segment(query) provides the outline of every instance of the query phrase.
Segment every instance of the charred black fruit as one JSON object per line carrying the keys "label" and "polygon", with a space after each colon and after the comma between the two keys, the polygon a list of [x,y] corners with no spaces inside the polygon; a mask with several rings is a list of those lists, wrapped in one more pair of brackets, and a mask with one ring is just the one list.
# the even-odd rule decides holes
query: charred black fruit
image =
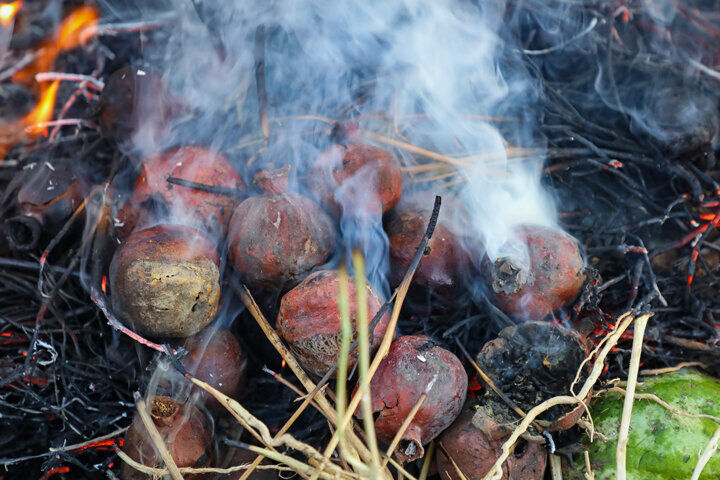
{"label": "charred black fruit", "polygon": [[[526,412],[544,401],[556,396],[569,394],[569,386],[573,383],[575,376],[587,354],[587,349],[584,342],[576,332],[551,323],[535,321],[520,324],[505,328],[499,333],[497,338],[486,343],[477,356],[476,360],[481,369],[492,379],[496,386],[518,405],[520,409]],[[583,406],[576,407],[566,406],[555,406],[540,415],[537,422],[548,430],[565,430],[575,425],[582,413]],[[508,409],[493,391],[486,392],[487,402],[493,402],[493,407],[499,410]],[[581,386],[589,371],[585,364],[576,384]]]}

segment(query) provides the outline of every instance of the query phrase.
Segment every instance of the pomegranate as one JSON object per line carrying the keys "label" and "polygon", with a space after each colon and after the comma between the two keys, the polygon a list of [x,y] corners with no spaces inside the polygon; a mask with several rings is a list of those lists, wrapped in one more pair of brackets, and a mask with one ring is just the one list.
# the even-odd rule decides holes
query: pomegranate
{"label": "pomegranate", "polygon": [[[463,478],[458,474],[453,462],[462,473],[467,480],[482,480],[502,453],[502,446],[512,432],[511,428],[501,426],[489,411],[480,405],[474,408],[466,409],[439,438],[443,448],[438,449],[436,460],[438,472],[442,480],[459,480]],[[546,467],[547,454],[541,445],[520,439],[516,445],[514,451],[503,465],[503,480],[543,480]],[[449,461],[448,455],[453,459]]]}
{"label": "pomegranate", "polygon": [[[187,225],[202,230],[214,239],[224,237],[227,232],[227,225],[234,208],[239,202],[237,195],[245,189],[244,183],[231,164],[222,154],[201,147],[182,147],[159,155],[146,158],[131,197],[117,214],[117,219],[120,224],[118,231],[122,237],[129,235],[137,226],[141,228],[151,222],[164,221]],[[168,182],[170,177],[226,190],[225,194]]]}
{"label": "pomegranate", "polygon": [[[339,282],[338,272],[333,270],[322,270],[312,274],[282,297],[277,322],[277,330],[297,356],[304,368],[321,378],[337,362],[341,339],[341,324],[338,304]],[[377,324],[373,332],[372,348],[377,347],[384,336],[390,316],[386,313]],[[347,285],[350,302],[350,320],[353,327],[357,324],[357,305],[355,301],[356,292],[354,282],[349,279]],[[368,322],[379,310],[382,303],[369,286],[367,286]],[[357,350],[350,354],[349,367],[353,366],[357,358]]]}
{"label": "pomegranate", "polygon": [[[211,432],[202,413],[193,406],[186,403],[177,403],[172,398],[164,396],[156,396],[149,400],[150,415],[170,454],[178,467],[189,467],[200,468],[209,466],[212,460],[212,443]],[[140,418],[136,418],[124,437],[123,451],[135,461],[151,467],[159,467],[162,462],[146,429]],[[124,463],[121,473],[122,480],[144,480],[152,478]],[[200,478],[196,475],[186,475],[186,479]]]}
{"label": "pomegranate", "polygon": [[376,414],[375,427],[379,439],[387,443],[391,442],[410,412],[425,390],[429,388],[427,397],[403,435],[396,451],[397,458],[405,462],[414,460],[424,455],[423,445],[431,441],[453,422],[460,413],[466,397],[468,381],[467,375],[459,359],[452,353],[440,347],[424,335],[401,336],[394,341],[370,383],[370,392],[373,410]]}
{"label": "pomegranate", "polygon": [[141,333],[165,337],[185,337],[195,334],[212,321],[218,311],[220,300],[220,283],[219,258],[217,252],[208,239],[199,232],[188,227],[176,225],[158,225],[153,227],[135,232],[117,249],[111,262],[109,276],[113,309],[118,315]]}
{"label": "pomegranate", "polygon": [[246,199],[235,210],[230,223],[229,246],[229,255],[241,277],[251,284],[272,289],[281,288],[283,284],[301,279],[314,268],[326,262],[334,249],[336,234],[332,220],[315,202],[298,193],[287,191],[286,169],[282,172],[261,172],[254,180],[265,190],[264,194]]}
{"label": "pomegranate", "polygon": [[[428,291],[436,291],[446,296],[454,295],[462,282],[462,274],[468,267],[471,261],[463,248],[458,226],[448,212],[456,212],[464,210],[461,206],[452,201],[443,199],[443,204],[451,204],[441,211],[434,233],[427,245],[424,256],[413,278],[413,286]],[[400,284],[414,257],[417,248],[425,232],[432,210],[432,196],[414,196],[407,199],[403,198],[398,206],[392,210],[385,227],[389,239],[391,266],[389,276],[390,285],[394,288]]]}
{"label": "pomegranate", "polygon": [[331,146],[322,153],[308,172],[307,183],[310,190],[329,210],[338,215],[350,206],[362,205],[363,209],[378,213],[385,213],[399,202],[402,192],[402,174],[399,160],[392,153],[377,147],[361,144],[351,144],[346,146],[338,145]]}
{"label": "pomegranate", "polygon": [[507,314],[520,319],[535,320],[545,317],[574,301],[580,293],[586,278],[584,260],[577,240],[561,230],[539,225],[523,225],[514,229],[514,233],[511,240],[501,247],[501,251],[514,251],[515,253],[498,258],[492,263],[486,258],[485,267],[491,293],[494,295],[494,303]]}
{"label": "pomegranate", "polygon": [[[202,332],[187,339],[184,346],[189,353],[180,360],[187,370],[200,380],[207,383],[229,397],[233,398],[237,397],[245,381],[247,357],[236,338],[229,330],[222,330]],[[204,393],[208,407],[218,410],[221,406],[215,398]]]}

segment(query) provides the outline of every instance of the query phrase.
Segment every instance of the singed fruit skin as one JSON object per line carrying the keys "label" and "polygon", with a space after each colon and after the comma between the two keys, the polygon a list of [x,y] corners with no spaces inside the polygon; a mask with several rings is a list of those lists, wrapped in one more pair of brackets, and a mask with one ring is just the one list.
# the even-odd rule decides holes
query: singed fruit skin
{"label": "singed fruit skin", "polygon": [[313,269],[325,263],[334,249],[336,236],[335,227],[329,216],[312,200],[298,193],[293,192],[277,193],[268,192],[245,200],[236,209],[230,222],[229,247],[229,255],[240,276],[249,283],[270,289],[280,289],[283,285],[301,279]]}
{"label": "singed fruit skin", "polygon": [[361,208],[366,213],[383,214],[399,203],[402,193],[402,173],[400,163],[395,155],[381,148],[365,144],[351,144],[346,146],[334,145],[325,150],[310,169],[307,176],[307,183],[314,196],[332,213],[339,217],[346,209]]}
{"label": "singed fruit skin", "polygon": [[550,315],[575,300],[580,293],[586,278],[585,269],[585,262],[576,239],[562,230],[538,225],[522,225],[515,228],[509,243],[523,247],[526,251],[529,262],[529,269],[520,258],[509,256],[501,257],[492,262],[486,258],[485,263],[485,273],[490,293],[494,296],[493,303],[510,316],[525,320],[538,320]]}
{"label": "singed fruit skin", "polygon": [[[321,270],[310,275],[282,298],[277,321],[277,331],[297,356],[303,367],[316,376],[321,377],[337,363],[341,340],[341,326],[338,300],[340,281],[337,270]],[[350,322],[356,335],[357,316],[356,293],[354,282],[348,277],[347,289],[350,300]],[[382,303],[375,293],[367,286],[367,297],[368,323],[380,309]],[[371,348],[376,348],[380,343],[385,333],[389,319],[389,314],[385,313],[375,327]],[[348,364],[351,369],[357,360],[357,350],[351,352]]]}
{"label": "singed fruit skin", "polygon": [[[229,397],[236,398],[245,384],[246,376],[247,356],[236,338],[230,331],[222,329],[220,330],[207,332],[210,338],[206,338],[202,332],[187,339],[184,346],[189,353],[181,359],[181,363],[198,379],[207,383]],[[223,408],[215,398],[203,392],[208,407],[221,412]]]}
{"label": "singed fruit skin", "polygon": [[[626,467],[628,480],[665,480],[690,479],[697,463],[699,456],[718,427],[711,419],[677,416],[652,400],[636,399],[633,405],[627,449]],[[720,417],[720,381],[695,369],[684,368],[677,371],[642,378],[636,389],[636,394],[653,394],[683,412],[690,414],[703,414]],[[590,407],[596,431],[609,438],[606,443],[598,440],[589,445],[589,456],[596,480],[614,480],[616,476],[616,460],[617,434],[623,410],[624,396],[616,393],[606,393],[591,402]],[[571,480],[584,480],[584,459],[581,454],[575,460],[575,469],[564,462],[563,478]],[[716,453],[710,459],[700,476],[700,480],[715,480],[720,478],[720,455]]]}
{"label": "singed fruit skin", "polygon": [[206,237],[196,230],[181,225],[158,225],[135,232],[123,242],[114,255],[109,272],[112,305],[115,312],[133,328],[142,334],[160,337],[185,338],[198,332],[214,319],[220,304],[220,282],[219,257],[215,248]]}
{"label": "singed fruit skin", "polygon": [[131,197],[119,211],[117,217],[120,225],[117,229],[120,236],[126,237],[136,228],[142,228],[149,223],[160,221],[182,224],[201,230],[212,239],[216,240],[226,236],[228,223],[235,207],[241,201],[237,195],[204,191],[200,189],[168,182],[170,177],[215,187],[221,187],[239,193],[245,190],[245,184],[230,162],[220,153],[202,147],[181,147],[167,152],[161,155],[152,155],[145,158]]}
{"label": "singed fruit skin", "polygon": [[[467,480],[482,480],[492,467],[502,452],[502,446],[511,434],[512,430],[502,426],[482,407],[466,409],[440,437],[443,448],[438,450],[436,460],[438,472],[442,480],[462,480],[445,452],[448,453]],[[502,480],[543,480],[548,456],[543,446],[535,443],[524,443],[521,452],[518,447],[502,466],[503,473]]]}
{"label": "singed fruit skin", "polygon": [[[468,381],[467,375],[460,361],[454,354],[440,347],[424,335],[401,336],[394,341],[370,383],[370,393],[373,411],[377,416],[374,424],[378,438],[386,443],[390,443],[406,418],[427,387],[432,383],[426,399],[411,422],[394,454],[403,462],[411,461],[424,456],[423,446],[432,440],[451,424],[460,413],[466,398]],[[415,446],[408,454],[407,447],[411,442]]]}

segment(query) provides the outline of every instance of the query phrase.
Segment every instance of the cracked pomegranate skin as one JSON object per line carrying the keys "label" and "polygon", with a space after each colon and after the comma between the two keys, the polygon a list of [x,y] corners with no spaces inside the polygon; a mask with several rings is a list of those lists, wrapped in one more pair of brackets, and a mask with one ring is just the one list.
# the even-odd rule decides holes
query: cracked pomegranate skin
{"label": "cracked pomegranate skin", "polygon": [[110,266],[109,277],[112,304],[115,312],[140,333],[153,336],[183,338],[197,333],[214,319],[220,304],[219,259],[216,249],[206,237],[196,230],[180,225],[159,225],[135,232],[117,249]]}
{"label": "cracked pomegranate skin", "polygon": [[[341,330],[340,313],[337,301],[339,293],[340,279],[336,270],[322,270],[312,274],[282,297],[277,322],[277,331],[297,356],[303,367],[318,377],[322,377],[337,362],[341,339]],[[357,321],[356,289],[352,279],[348,278],[347,286],[350,303],[350,319],[354,334]],[[383,304],[368,285],[367,288],[368,323],[370,322]],[[373,331],[373,349],[379,345],[385,333],[390,315],[386,313],[381,318]],[[357,359],[357,349],[350,355],[349,368],[353,367]]]}
{"label": "cracked pomegranate skin", "polygon": [[278,193],[267,193],[246,199],[236,209],[230,223],[229,246],[229,255],[240,276],[249,283],[271,289],[278,289],[288,282],[300,280],[312,270],[326,262],[334,249],[336,233],[332,220],[316,203],[304,196],[294,192]]}
{"label": "cracked pomegranate skin", "polygon": [[[178,467],[189,467],[200,468],[209,466],[212,460],[212,440],[210,430],[204,417],[198,409],[187,403],[178,403],[166,396],[157,396],[149,399],[148,404],[151,418],[167,447],[170,454]],[[138,462],[151,467],[159,466],[162,462],[146,429],[140,418],[136,417],[125,436],[122,449],[129,457]],[[127,464],[123,463],[121,474],[122,480],[144,480],[152,478]],[[185,475],[185,479],[199,479],[199,475]]]}
{"label": "cracked pomegranate skin", "polygon": [[241,191],[245,189],[245,184],[232,165],[222,154],[200,147],[182,147],[162,154],[150,156],[145,159],[131,197],[117,214],[118,219],[123,225],[117,228],[121,237],[130,234],[134,229],[155,221],[168,221],[185,224],[202,230],[212,238],[220,238],[226,236],[228,223],[235,207],[240,202],[236,196],[204,191],[187,186],[168,183],[168,178],[173,177],[206,185],[228,188]]}
{"label": "cracked pomegranate skin", "polygon": [[[235,336],[229,330],[218,330],[211,332],[207,332],[208,338],[201,333],[187,339],[184,346],[189,353],[180,360],[184,367],[198,379],[207,383],[229,397],[236,398],[245,382],[245,375],[247,363],[247,357]],[[215,410],[219,410],[223,408],[217,400],[205,392],[203,393],[207,406]]]}
{"label": "cracked pomegranate skin", "polygon": [[[512,432],[502,427],[482,408],[466,409],[440,437],[444,449],[438,449],[436,460],[438,472],[442,480],[457,480],[461,479],[445,452],[450,456],[467,480],[482,480],[492,467],[502,452],[502,446]],[[546,467],[547,454],[541,445],[520,440],[521,445],[516,445],[516,451],[512,453],[502,467],[502,480],[543,480]]]}
{"label": "cracked pomegranate skin", "polygon": [[399,202],[402,194],[402,174],[399,160],[390,152],[374,146],[363,144],[351,144],[346,146],[334,145],[325,150],[318,158],[308,173],[307,180],[308,186],[315,196],[334,214],[339,216],[343,211],[343,206],[360,208],[373,213],[385,213]]}
{"label": "cracked pomegranate skin", "polygon": [[523,265],[520,259],[510,256],[500,257],[492,263],[486,258],[485,268],[490,290],[494,297],[494,302],[503,312],[518,319],[531,320],[541,319],[568,305],[577,298],[581,291],[586,278],[584,259],[576,239],[562,230],[538,225],[523,225],[514,229],[512,239],[508,244],[516,241],[527,249],[529,260],[529,268]]}
{"label": "cracked pomegranate skin", "polygon": [[[426,336],[421,335],[401,336],[394,341],[370,383],[370,394],[372,401],[372,410],[376,414],[375,427],[379,439],[386,443],[390,443],[406,418],[429,384],[435,379],[426,399],[411,422],[395,452],[396,456],[403,462],[411,461],[424,456],[423,446],[432,440],[451,424],[460,413],[466,398],[468,382],[467,375],[459,359],[452,353],[438,346]],[[410,444],[414,445],[408,450]]]}

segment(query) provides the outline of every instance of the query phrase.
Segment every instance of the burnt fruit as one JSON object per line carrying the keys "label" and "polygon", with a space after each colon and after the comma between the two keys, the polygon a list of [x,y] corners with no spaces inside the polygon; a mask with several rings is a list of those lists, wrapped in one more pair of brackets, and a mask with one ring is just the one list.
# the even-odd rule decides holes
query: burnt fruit
{"label": "burnt fruit", "polygon": [[[477,405],[464,410],[448,429],[443,432],[439,439],[442,448],[438,450],[436,459],[438,472],[442,480],[459,480],[463,478],[457,473],[456,466],[467,480],[482,480],[502,453],[502,446],[512,433],[511,427],[500,425],[490,412],[482,406]],[[503,465],[502,480],[543,480],[548,456],[541,445],[520,439],[516,445],[514,451]]]}
{"label": "burnt fruit", "polygon": [[[297,356],[304,368],[321,378],[337,362],[341,340],[341,326],[338,302],[340,279],[336,270],[322,270],[312,274],[282,297],[277,322],[277,331]],[[350,320],[353,327],[357,324],[357,313],[356,292],[354,282],[348,278],[347,285],[350,307]],[[371,348],[377,347],[384,336],[390,317],[386,312],[374,328]],[[381,308],[381,301],[368,285],[367,288],[368,323]],[[350,354],[349,367],[353,366],[357,358],[357,349]]]}
{"label": "burnt fruit", "polygon": [[[105,83],[99,104],[99,125],[105,135],[116,140],[120,145],[131,141],[138,144],[154,142],[153,137],[166,136],[170,118],[179,108],[178,104],[169,95],[164,81],[160,73],[148,68],[126,66],[112,73]],[[137,138],[145,134],[147,139]]]}
{"label": "burnt fruit", "polygon": [[[589,373],[587,365],[582,365],[588,351],[584,340],[574,331],[548,322],[534,321],[508,327],[500,331],[498,337],[486,343],[477,356],[476,361],[479,366],[496,385],[499,390],[503,392],[523,411],[527,412],[544,401],[557,396],[570,394],[569,388],[575,380],[576,373],[581,372],[576,383],[578,391]],[[568,429],[575,425],[584,411],[582,405],[575,406],[559,405],[550,408],[536,419],[536,423],[551,431]],[[485,402],[492,402],[493,408],[499,412],[505,410],[513,422],[513,415],[504,402],[492,391],[487,391]]]}
{"label": "burnt fruit", "polygon": [[314,201],[298,193],[287,191],[287,182],[276,172],[263,172],[255,179],[266,193],[246,199],[235,210],[230,223],[229,244],[229,255],[237,271],[244,280],[252,284],[270,289],[281,288],[283,284],[301,279],[314,268],[325,263],[334,249],[336,234],[332,220]]}
{"label": "burnt fruit", "polygon": [[390,443],[406,418],[424,392],[428,390],[427,397],[415,415],[397,447],[395,454],[403,462],[412,461],[425,455],[423,445],[431,441],[453,422],[460,413],[466,397],[468,381],[466,373],[458,358],[423,335],[401,336],[394,341],[370,383],[370,394],[376,418],[374,423],[378,438],[386,443]]}
{"label": "burnt fruit", "polygon": [[158,225],[147,229],[134,232],[116,251],[110,266],[110,281],[112,304],[116,313],[141,333],[154,336],[173,337],[185,337],[195,334],[212,321],[218,311],[220,300],[220,275],[218,254],[208,239],[199,232],[188,227],[176,225]]}
{"label": "burnt fruit", "polygon": [[[152,420],[177,466],[199,468],[209,466],[212,460],[212,442],[210,430],[204,417],[200,411],[189,403],[179,403],[166,396],[155,396],[148,401],[149,414]],[[154,467],[161,466],[162,461],[145,427],[140,418],[136,418],[125,436],[122,450],[132,459],[147,466]],[[127,464],[123,464],[121,475],[122,480],[144,480],[152,477],[139,471]],[[186,479],[200,478],[196,475],[186,475]]]}
{"label": "burnt fruit", "polygon": [[[462,282],[462,275],[469,265],[469,259],[463,247],[459,228],[445,212],[448,208],[441,210],[434,233],[428,243],[420,264],[413,278],[413,285],[428,291],[436,291],[444,295],[449,295],[457,290]],[[389,278],[390,286],[394,288],[400,284],[414,257],[418,246],[425,233],[432,211],[432,196],[415,197],[404,199],[391,212],[385,226],[390,246],[390,267]],[[450,211],[457,211],[463,207],[453,204]]]}
{"label": "burnt fruit", "polygon": [[308,172],[307,181],[308,187],[324,206],[337,215],[352,208],[359,208],[376,213],[385,213],[399,202],[402,192],[402,174],[399,160],[390,152],[374,146],[363,144],[351,144],[346,146],[333,145],[322,153]]}
{"label": "burnt fruit", "polygon": [[[184,346],[189,353],[180,360],[184,367],[198,379],[210,385],[231,398],[236,398],[244,383],[247,361],[247,357],[236,338],[230,331],[222,329],[215,331],[209,329],[210,331],[193,336],[187,339]],[[203,392],[208,406],[214,409],[220,409],[220,404],[216,399]]]}
{"label": "burnt fruit", "polygon": [[[245,185],[230,162],[221,154],[205,148],[197,147],[183,147],[158,155],[150,156],[145,159],[131,197],[117,214],[118,230],[122,236],[128,235],[137,227],[141,228],[149,223],[158,222],[168,222],[186,225],[200,229],[215,239],[226,236],[228,223],[234,208],[239,201],[238,195],[244,191]],[[177,179],[187,184],[170,183],[169,178]]]}
{"label": "burnt fruit", "polygon": [[494,298],[494,303],[507,314],[520,319],[537,320],[547,316],[574,301],[581,292],[585,279],[585,264],[578,242],[575,238],[561,230],[539,225],[522,225],[513,229],[512,238],[500,248],[501,256],[493,261],[486,259],[485,268],[490,290]]}

